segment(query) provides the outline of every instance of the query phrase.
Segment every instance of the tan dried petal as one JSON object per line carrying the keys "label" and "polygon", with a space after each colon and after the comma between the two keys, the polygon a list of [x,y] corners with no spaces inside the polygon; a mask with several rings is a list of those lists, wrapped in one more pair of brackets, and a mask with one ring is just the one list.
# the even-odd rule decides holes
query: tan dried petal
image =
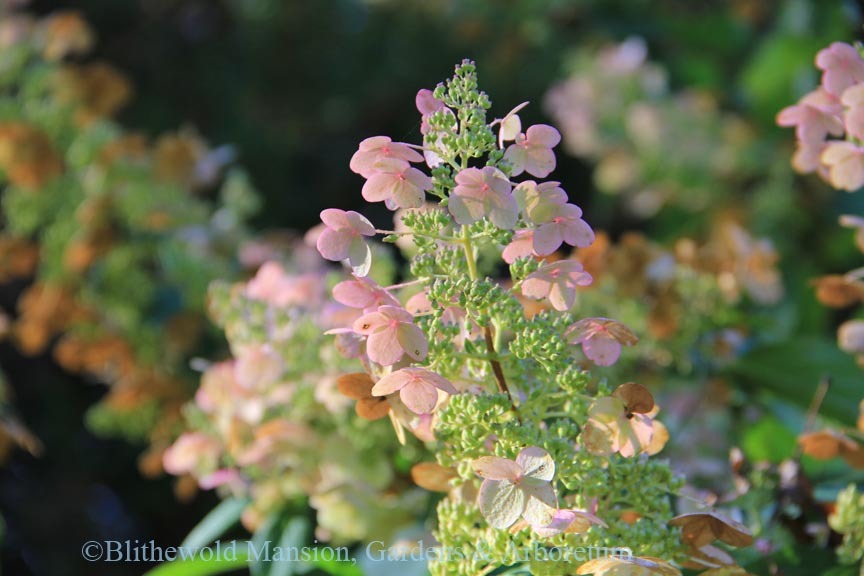
{"label": "tan dried petal", "polygon": [[859,406],[859,417],[857,423],[857,427],[860,432],[864,433],[864,400],[862,400]]}
{"label": "tan dried petal", "polygon": [[814,458],[822,460],[841,457],[852,466],[857,468],[864,467],[864,450],[859,443],[841,433],[831,430],[823,430],[799,436],[798,442],[804,453]]}
{"label": "tan dried petal", "polygon": [[669,525],[682,527],[682,538],[684,542],[695,548],[700,548],[717,540],[719,540],[735,547],[748,546],[753,543],[753,537],[749,530],[742,524],[716,511],[711,512],[682,514],[669,521]]}
{"label": "tan dried petal", "polygon": [[337,385],[339,392],[348,397],[357,400],[372,397],[371,390],[375,383],[368,374],[363,372],[344,374],[337,378]]}
{"label": "tan dried petal", "polygon": [[696,549],[689,550],[690,558],[684,565],[685,568],[703,570],[707,568],[717,568],[734,565],[735,562],[731,555],[721,549],[709,544]]}
{"label": "tan dried petal", "polygon": [[415,484],[427,490],[437,492],[446,492],[450,491],[452,487],[449,481],[458,476],[456,471],[451,468],[444,467],[434,462],[421,462],[412,467],[411,472],[411,477]]}
{"label": "tan dried petal", "polygon": [[844,308],[855,304],[864,300],[864,282],[851,279],[841,275],[828,275],[810,281],[816,290],[816,297],[819,302],[826,306],[834,308]]}
{"label": "tan dried petal", "polygon": [[337,387],[340,393],[352,399],[357,400],[355,411],[361,418],[372,421],[384,418],[390,411],[390,405],[386,397],[374,397],[371,392],[374,382],[368,374],[361,372],[342,375],[337,378]]}

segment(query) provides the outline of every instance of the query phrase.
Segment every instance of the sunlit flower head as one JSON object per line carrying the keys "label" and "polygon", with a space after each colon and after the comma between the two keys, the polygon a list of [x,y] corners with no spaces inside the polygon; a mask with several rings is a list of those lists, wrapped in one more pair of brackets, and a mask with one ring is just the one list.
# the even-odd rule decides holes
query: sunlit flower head
{"label": "sunlit flower head", "polygon": [[636,335],[625,325],[617,321],[605,318],[586,318],[577,322],[567,330],[568,342],[575,345],[581,343],[585,355],[599,366],[609,366],[615,363],[619,358],[622,345],[631,346],[638,342]]}
{"label": "sunlit flower head", "polygon": [[422,360],[427,356],[428,344],[424,333],[414,322],[413,316],[407,311],[400,307],[384,305],[379,307],[377,311],[365,314],[355,321],[353,328],[356,333],[367,336],[367,354],[372,361],[384,366],[388,366],[396,363],[405,355],[414,360]]}
{"label": "sunlit flower head", "polygon": [[427,369],[415,367],[407,367],[394,372],[381,378],[372,389],[372,396],[386,396],[398,392],[401,400],[411,411],[417,414],[429,414],[435,409],[439,398],[438,392],[441,391],[451,395],[459,393],[452,383],[438,374]]}
{"label": "sunlit flower head", "polygon": [[600,455],[609,455],[617,452],[626,457],[631,457],[648,450],[654,435],[652,420],[648,415],[654,408],[653,398],[648,390],[637,384],[629,383],[618,386],[612,396],[599,398],[593,402],[588,411],[589,419],[581,436],[581,441],[589,452]]}
{"label": "sunlit flower head", "polygon": [[[420,162],[424,160],[420,154],[405,143],[393,142],[388,136],[376,136],[365,139],[361,142],[358,150],[352,157],[349,165],[351,170],[367,179],[381,170],[378,165],[385,161],[400,160],[407,164],[409,162]],[[383,164],[392,168],[393,162]]]}
{"label": "sunlit flower head", "polygon": [[511,229],[515,226],[518,215],[518,205],[511,192],[511,185],[505,174],[496,168],[488,166],[483,168],[468,168],[461,171],[455,177],[456,186],[450,196],[449,209],[458,224],[470,224],[485,217],[498,227],[504,229]]}
{"label": "sunlit flower head", "polygon": [[370,202],[384,202],[389,209],[394,210],[398,208],[419,208],[424,205],[425,191],[432,189],[432,179],[417,169],[412,167],[405,161],[398,159],[388,158],[378,161],[375,165],[376,171],[368,176],[367,180],[362,189],[363,198]]}
{"label": "sunlit flower head", "polygon": [[478,497],[478,501],[481,512],[492,528],[507,529],[521,517],[533,526],[549,526],[557,507],[557,498],[550,482],[555,475],[555,463],[546,451],[535,446],[522,449],[515,460],[492,456],[481,457],[473,461],[472,465],[476,474],[484,479]]}
{"label": "sunlit flower head", "polygon": [[580,262],[573,260],[562,260],[543,265],[534,272],[528,275],[522,283],[522,294],[528,298],[539,299],[548,299],[555,309],[561,311],[570,310],[575,302],[577,287],[590,285],[593,279],[584,269]]}
{"label": "sunlit flower head", "polygon": [[344,211],[337,209],[325,209],[320,215],[325,227],[320,233],[317,239],[317,247],[320,254],[326,259],[334,261],[348,260],[349,264],[354,268],[354,273],[359,276],[366,276],[371,262],[371,252],[363,237],[375,235],[375,228],[365,217],[354,211]]}
{"label": "sunlit flower head", "polygon": [[559,132],[551,126],[542,124],[529,127],[526,133],[521,133],[516,136],[515,143],[509,146],[504,155],[504,159],[512,165],[512,175],[517,176],[525,172],[539,178],[545,178],[555,169],[556,163],[555,155],[552,149],[560,143],[561,137]]}
{"label": "sunlit flower head", "polygon": [[353,280],[342,281],[333,287],[333,296],[336,301],[346,306],[363,310],[368,312],[375,311],[381,305],[400,306],[399,301],[388,291],[381,287],[373,280],[367,277],[359,277],[355,276]]}

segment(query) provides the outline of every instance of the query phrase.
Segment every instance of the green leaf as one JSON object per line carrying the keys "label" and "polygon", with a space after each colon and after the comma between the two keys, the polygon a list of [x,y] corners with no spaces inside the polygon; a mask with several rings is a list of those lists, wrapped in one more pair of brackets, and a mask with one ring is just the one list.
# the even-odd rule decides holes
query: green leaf
{"label": "green leaf", "polygon": [[205,576],[222,574],[248,566],[248,551],[244,548],[238,547],[236,557],[229,559],[222,559],[204,560],[200,559],[176,561],[162,564],[144,574],[144,576]]}
{"label": "green leaf", "polygon": [[803,337],[781,343],[756,347],[742,357],[728,372],[741,383],[758,391],[769,392],[805,409],[809,406],[820,381],[826,375],[831,377],[831,385],[820,410],[820,414],[836,420],[845,425],[853,426],[857,417],[858,405],[864,392],[864,372],[855,362],[853,358],[839,350],[834,342],[819,338]]}
{"label": "green leaf", "polygon": [[793,455],[796,447],[796,436],[789,428],[773,417],[762,418],[758,423],[745,431],[742,440],[742,448],[750,461],[779,463]]}
{"label": "green leaf", "polygon": [[[305,541],[305,537],[309,529],[309,521],[303,517],[298,516],[289,519],[286,523],[279,540],[278,546],[284,550],[298,549],[304,546]],[[298,562],[283,561],[281,562],[273,562],[269,571],[269,576],[291,576],[296,573],[295,569],[301,567]]]}
{"label": "green leaf", "polygon": [[223,501],[210,512],[199,524],[194,527],[181,544],[182,547],[197,548],[203,547],[213,542],[239,521],[243,510],[249,502],[244,499],[231,498]]}

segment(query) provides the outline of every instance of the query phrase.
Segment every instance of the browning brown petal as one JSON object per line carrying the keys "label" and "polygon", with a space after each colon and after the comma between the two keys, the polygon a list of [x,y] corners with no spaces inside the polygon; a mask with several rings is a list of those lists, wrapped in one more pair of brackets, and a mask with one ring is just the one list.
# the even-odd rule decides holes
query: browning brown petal
{"label": "browning brown petal", "polygon": [[753,536],[745,526],[718,512],[712,511],[710,512],[684,514],[676,517],[669,521],[669,525],[682,527],[682,538],[684,542],[695,548],[700,548],[709,544],[716,540],[719,540],[735,547],[748,546],[753,543]]}
{"label": "browning brown petal", "polygon": [[651,411],[654,407],[654,400],[652,394],[643,386],[632,382],[623,384],[617,387],[612,395],[623,401],[626,407],[628,412],[645,414]]}

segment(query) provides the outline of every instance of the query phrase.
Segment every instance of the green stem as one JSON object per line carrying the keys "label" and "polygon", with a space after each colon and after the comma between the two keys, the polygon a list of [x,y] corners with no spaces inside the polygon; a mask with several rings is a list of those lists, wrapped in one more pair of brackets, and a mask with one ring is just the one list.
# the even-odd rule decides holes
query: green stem
{"label": "green stem", "polygon": [[[492,333],[492,329],[488,325],[483,327],[484,337],[488,354],[488,358],[500,392],[506,395],[517,418],[521,423],[521,419],[508,387],[502,366],[497,359],[496,340]],[[479,278],[475,253],[471,237],[467,226],[462,225],[462,244],[468,268],[469,278],[473,281],[477,281]]]}

